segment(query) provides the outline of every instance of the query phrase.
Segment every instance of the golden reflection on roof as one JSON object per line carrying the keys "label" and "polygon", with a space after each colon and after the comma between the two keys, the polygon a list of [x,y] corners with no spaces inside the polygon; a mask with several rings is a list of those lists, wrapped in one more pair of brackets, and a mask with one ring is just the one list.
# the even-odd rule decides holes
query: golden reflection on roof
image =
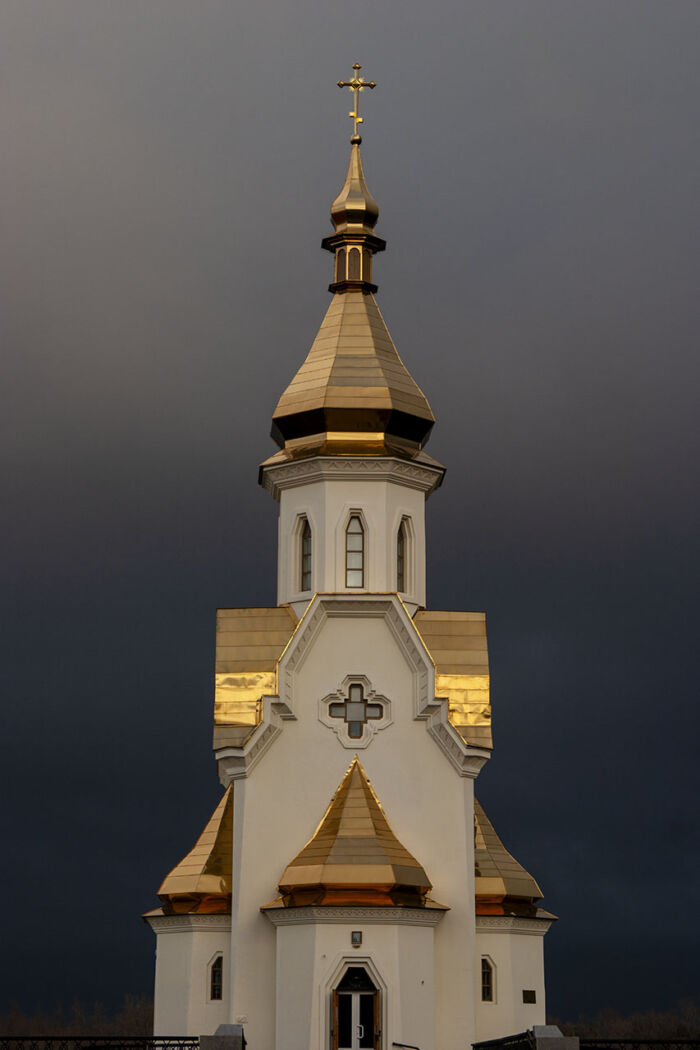
{"label": "golden reflection on roof", "polygon": [[221,609],[217,612],[216,660],[214,715],[214,747],[242,746],[262,718],[262,696],[275,695],[277,691],[277,662],[297,625],[297,618],[288,606],[273,608]]}
{"label": "golden reflection on roof", "polygon": [[280,445],[314,435],[345,433],[349,441],[355,434],[366,443],[366,435],[390,435],[409,443],[417,450],[426,438],[435,420],[427,400],[401,360],[373,295],[361,289],[351,289],[335,294],[306,359],[281,397],[273,415],[273,435]]}
{"label": "golden reflection on roof", "polygon": [[489,749],[493,747],[491,725],[490,685],[485,616],[482,612],[453,612],[420,610],[415,615],[413,621],[435,663],[436,677],[436,696],[449,698],[449,721],[467,743]]}
{"label": "golden reflection on roof", "polygon": [[475,889],[477,914],[535,914],[535,901],[542,899],[543,894],[536,881],[512,856],[506,849],[498,836],[479,802],[475,798],[474,804],[475,848]]}
{"label": "golden reflection on roof", "polygon": [[159,898],[163,901],[165,913],[204,912],[218,912],[230,910],[232,878],[233,818],[233,785],[229,785],[192,850],[180,861],[166,877],[158,891]]}
{"label": "golden reflection on roof", "polygon": [[344,904],[400,905],[423,906],[431,884],[424,869],[400,842],[391,828],[375,793],[356,755],[312,838],[284,871],[279,886],[285,906]]}

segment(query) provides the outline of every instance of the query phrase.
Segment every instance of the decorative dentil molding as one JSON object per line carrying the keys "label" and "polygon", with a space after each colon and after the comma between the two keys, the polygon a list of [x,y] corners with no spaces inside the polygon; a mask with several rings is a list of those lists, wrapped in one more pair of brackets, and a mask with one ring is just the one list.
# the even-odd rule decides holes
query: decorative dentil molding
{"label": "decorative dentil molding", "polygon": [[448,908],[418,908],[347,906],[339,907],[308,906],[304,907],[264,909],[263,913],[274,926],[304,925],[313,924],[338,924],[361,923],[367,925],[394,925],[435,927],[442,919]]}
{"label": "decorative dentil molding", "polygon": [[476,929],[477,933],[481,932],[498,933],[532,934],[544,936],[555,919],[517,916],[490,916],[476,915]]}
{"label": "decorative dentil molding", "polygon": [[305,459],[262,468],[262,486],[278,501],[282,490],[325,480],[366,480],[393,481],[429,494],[439,485],[444,475],[444,468],[415,463],[391,457],[331,456]]}
{"label": "decorative dentil molding", "polygon": [[217,930],[225,933],[231,930],[231,913],[213,914],[206,914],[190,913],[185,914],[145,916],[146,920],[152,928],[156,934],[173,933],[180,933],[184,931],[210,931]]}

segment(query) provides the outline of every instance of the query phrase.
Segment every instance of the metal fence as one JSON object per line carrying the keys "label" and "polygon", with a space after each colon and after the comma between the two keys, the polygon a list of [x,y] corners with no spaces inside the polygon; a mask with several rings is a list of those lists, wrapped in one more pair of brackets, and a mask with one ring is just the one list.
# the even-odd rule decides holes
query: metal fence
{"label": "metal fence", "polygon": [[164,1037],[142,1036],[133,1037],[115,1036],[0,1036],[0,1050],[199,1050],[199,1037]]}
{"label": "metal fence", "polygon": [[650,1039],[628,1038],[598,1038],[580,1037],[580,1048],[590,1048],[590,1050],[693,1050],[700,1047],[700,1038],[654,1038]]}

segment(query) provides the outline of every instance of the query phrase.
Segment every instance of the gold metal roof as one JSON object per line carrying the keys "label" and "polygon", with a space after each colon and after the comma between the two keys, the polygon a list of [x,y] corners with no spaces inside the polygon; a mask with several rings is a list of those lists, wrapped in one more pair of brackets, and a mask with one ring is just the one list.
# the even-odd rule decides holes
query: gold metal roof
{"label": "gold metal roof", "polygon": [[420,907],[432,885],[424,869],[396,838],[359,760],[356,755],[313,837],[284,871],[279,886],[285,905],[357,903],[383,905],[410,904]]}
{"label": "gold metal roof", "polygon": [[485,614],[480,612],[452,612],[420,610],[414,615],[414,623],[436,665],[436,696],[449,697],[449,720],[467,743],[492,749],[491,714],[489,687],[489,671]]}
{"label": "gold metal roof", "polygon": [[229,909],[232,881],[233,813],[233,785],[230,784],[193,848],[166,877],[158,891],[166,912],[206,912],[225,911]]}
{"label": "gold metal roof", "polygon": [[503,914],[534,913],[535,902],[544,896],[535,880],[512,856],[505,848],[479,802],[475,798],[474,805],[475,837],[475,887],[477,914]]}
{"label": "gold metal roof", "polygon": [[[290,607],[275,608],[223,609],[217,612],[217,628],[214,721],[214,747],[242,746],[262,718],[262,696],[277,694],[277,663],[299,622]],[[423,610],[416,613],[413,621],[436,665],[436,695],[449,697],[449,720],[466,742],[482,747],[492,748],[488,655],[484,613],[443,612]]]}
{"label": "gold metal roof", "polygon": [[386,434],[411,444],[416,452],[426,439],[435,419],[428,402],[401,360],[373,295],[358,289],[350,289],[334,296],[306,359],[279,401],[273,415],[273,436],[281,446],[292,441],[327,439],[329,434],[352,441],[354,436],[363,446],[371,439],[380,444]]}
{"label": "gold metal roof", "polygon": [[264,695],[275,695],[277,691],[277,662],[295,629],[298,621],[292,610],[286,606],[275,608],[223,609],[217,611],[216,660],[214,718],[214,747],[241,746],[262,718],[261,699]]}

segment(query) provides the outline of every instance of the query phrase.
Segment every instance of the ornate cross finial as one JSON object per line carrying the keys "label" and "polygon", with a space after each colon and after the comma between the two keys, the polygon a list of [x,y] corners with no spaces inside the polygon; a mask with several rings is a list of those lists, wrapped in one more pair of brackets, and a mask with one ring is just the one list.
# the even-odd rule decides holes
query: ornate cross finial
{"label": "ornate cross finial", "polygon": [[347,115],[354,120],[354,132],[350,141],[354,144],[361,144],[361,137],[358,132],[358,125],[363,123],[363,119],[359,114],[359,93],[366,87],[372,89],[377,85],[374,81],[366,82],[363,77],[359,76],[360,65],[356,63],[353,66],[353,77],[348,81],[339,80],[337,85],[341,88],[348,87],[354,94],[354,110]]}

